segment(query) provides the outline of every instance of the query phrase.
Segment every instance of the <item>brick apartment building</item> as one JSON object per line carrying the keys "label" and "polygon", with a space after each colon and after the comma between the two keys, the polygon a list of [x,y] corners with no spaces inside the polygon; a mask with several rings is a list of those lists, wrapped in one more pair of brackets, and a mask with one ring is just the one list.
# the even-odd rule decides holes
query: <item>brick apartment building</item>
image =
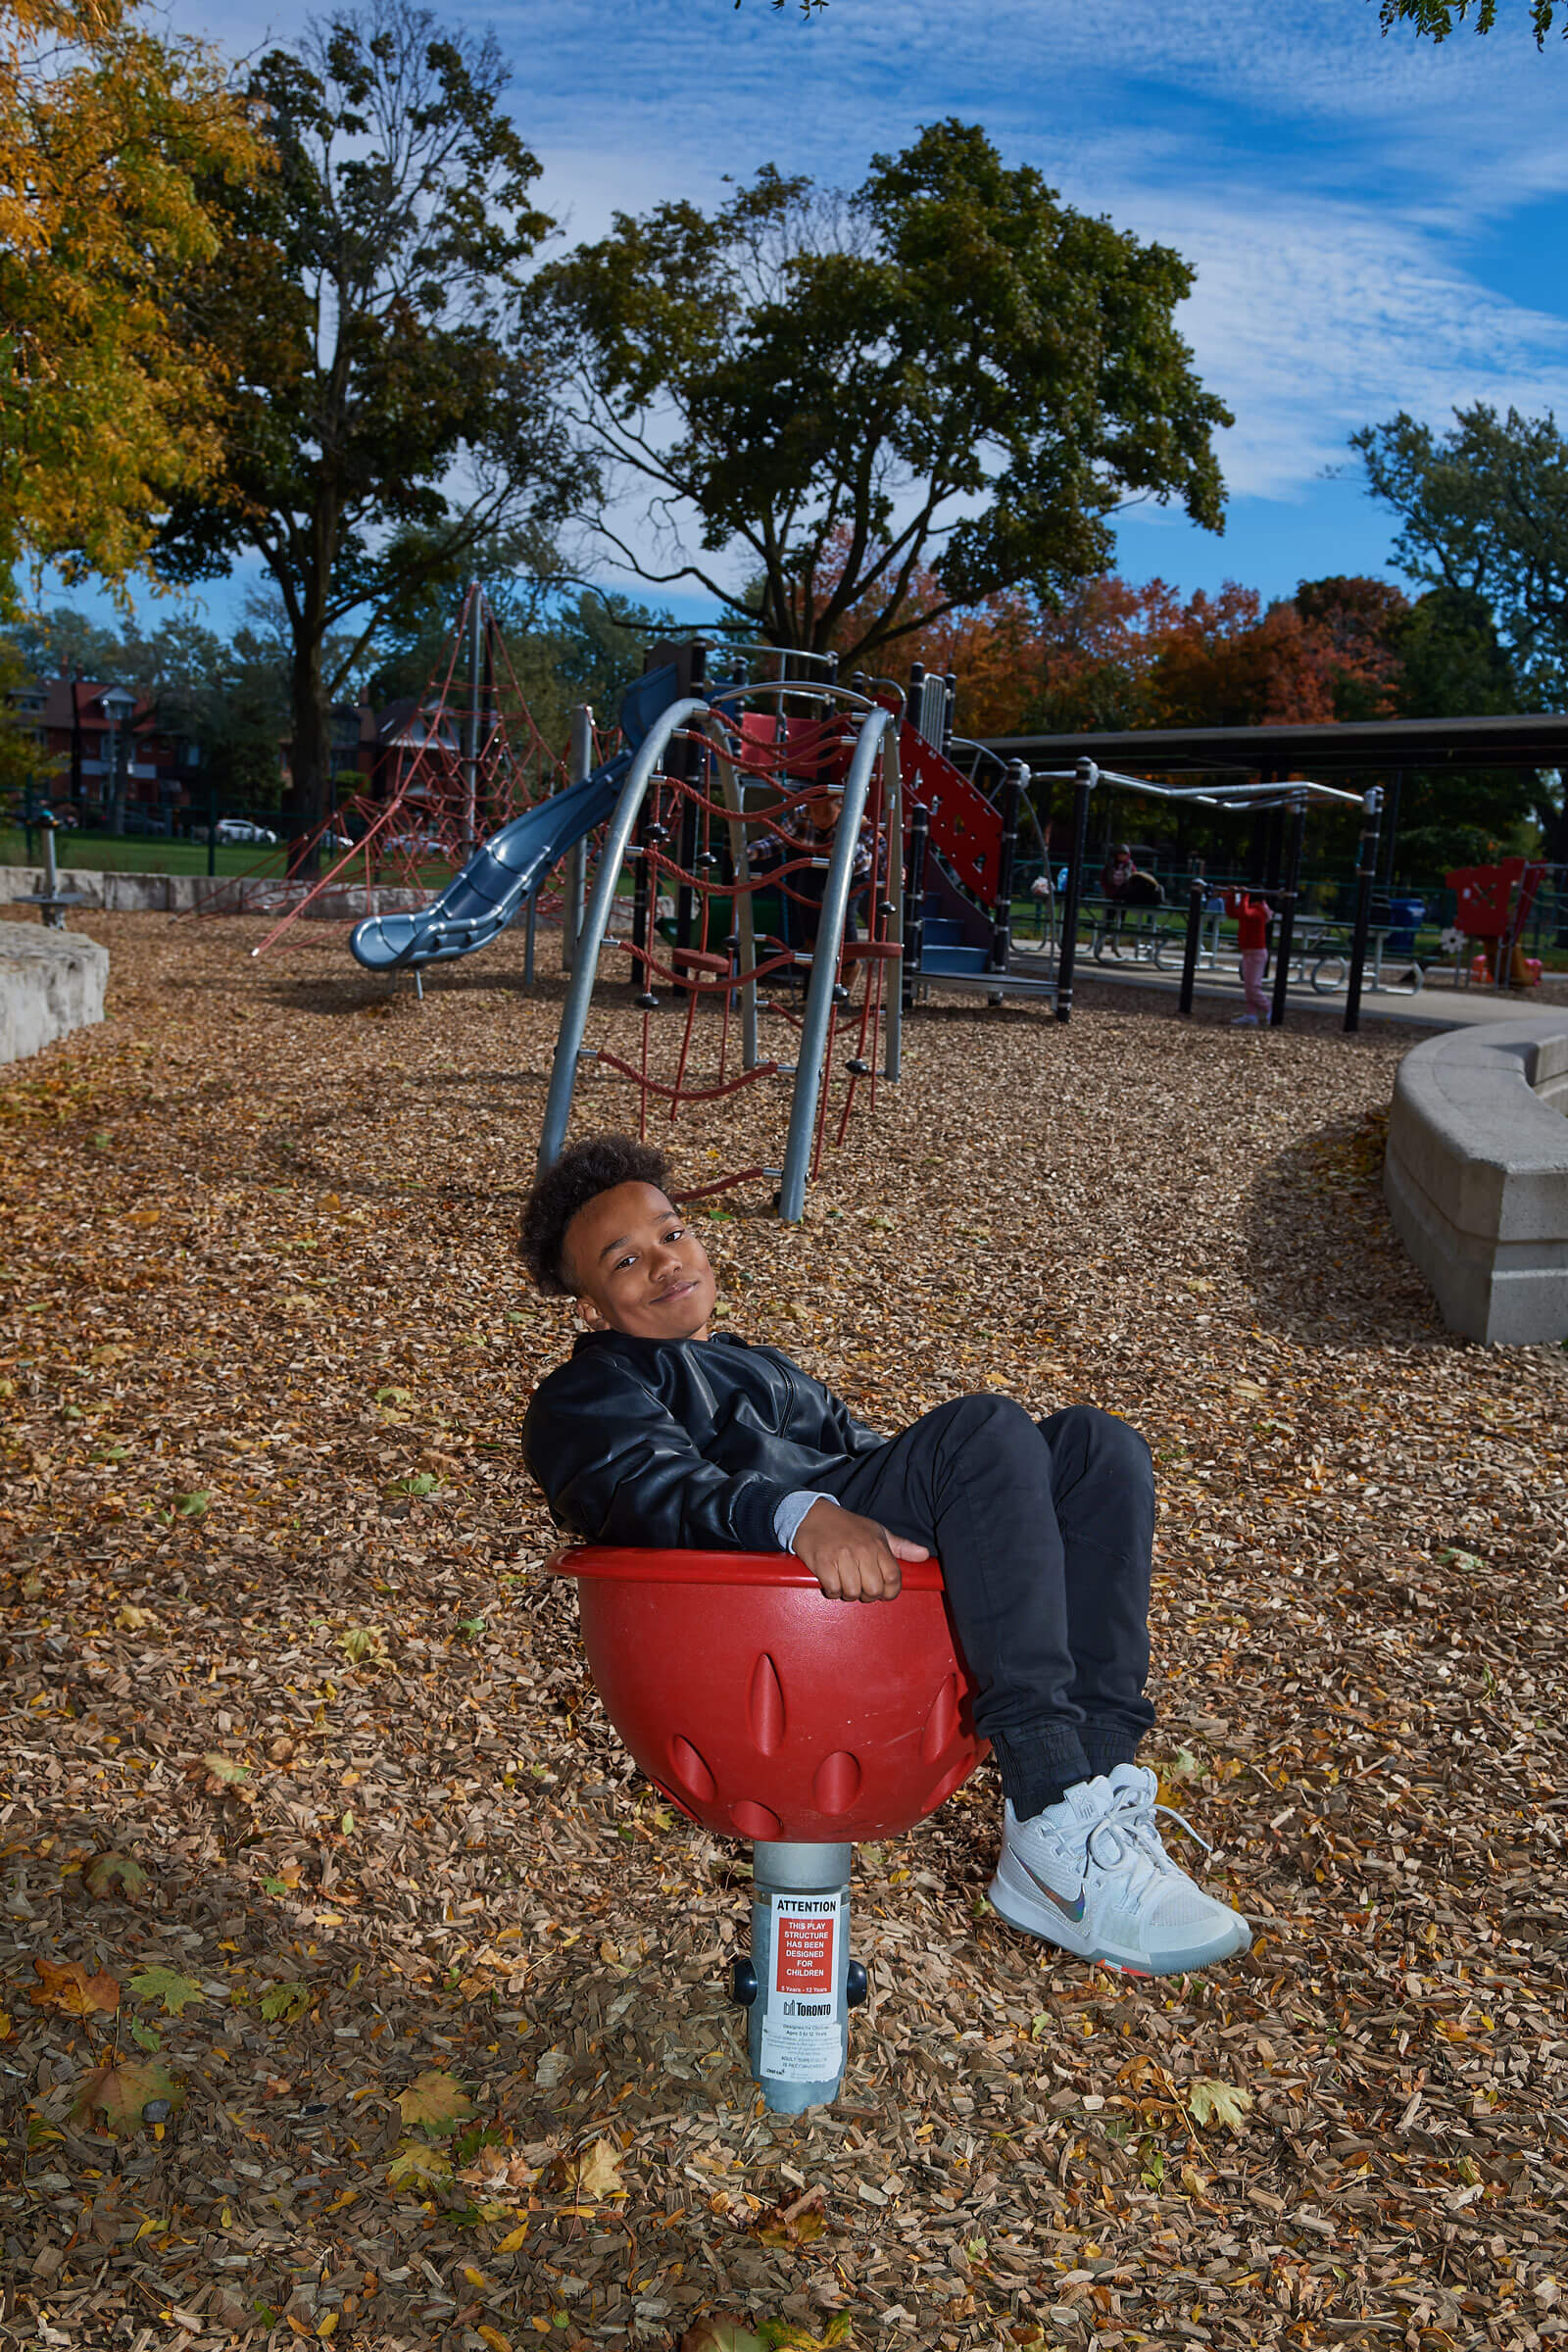
{"label": "brick apartment building", "polygon": [[115,736],[115,757],[123,779],[126,819],[138,831],[151,822],[161,830],[176,821],[189,803],[201,769],[201,747],[160,729],[154,706],[138,697],[126,726],[113,730],[103,698],[113,690],[113,682],[55,679],[24,682],[9,699],[19,731],[37,746],[36,791],[84,822],[100,822],[111,808],[110,739]]}

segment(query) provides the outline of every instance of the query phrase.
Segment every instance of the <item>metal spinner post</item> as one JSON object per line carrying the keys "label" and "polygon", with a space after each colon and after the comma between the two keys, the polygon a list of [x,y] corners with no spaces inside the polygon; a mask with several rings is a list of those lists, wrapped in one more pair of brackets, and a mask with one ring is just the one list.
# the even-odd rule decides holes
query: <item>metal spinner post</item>
{"label": "metal spinner post", "polygon": [[794,2115],[836,2098],[847,2059],[849,2009],[865,2001],[867,1984],[864,1967],[848,1956],[852,1845],[781,1841],[755,1843],[751,1957],[732,1963],[731,1997],[747,2008],[750,2064],[770,2111]]}

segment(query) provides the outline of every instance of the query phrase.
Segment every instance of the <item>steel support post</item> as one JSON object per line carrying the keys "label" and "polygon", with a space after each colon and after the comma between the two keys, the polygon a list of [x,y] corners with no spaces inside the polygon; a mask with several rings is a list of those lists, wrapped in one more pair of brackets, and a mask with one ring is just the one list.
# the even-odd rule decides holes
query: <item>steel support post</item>
{"label": "steel support post", "polygon": [[751,2068],[770,2111],[792,2115],[830,2101],[838,2094],[848,2054],[848,2008],[864,1998],[864,1975],[849,1959],[851,1845],[760,1840],[754,1847],[751,1961],[735,1965],[731,1993],[748,2007],[748,2043]]}
{"label": "steel support post", "polygon": [[1358,1030],[1363,975],[1369,932],[1372,901],[1378,856],[1382,794],[1380,786],[1368,789],[1363,798],[1363,823],[1359,844],[1354,919],[1344,1028],[1348,1034]]}
{"label": "steel support post", "polygon": [[[1274,1028],[1285,1026],[1297,899],[1298,894],[1307,801],[1302,795],[1293,795],[1288,806],[1289,831],[1285,847],[1284,877],[1278,893],[1282,903],[1276,952],[1277,957],[1269,1025]],[[1279,811],[1282,827],[1287,812]]]}
{"label": "steel support post", "polygon": [[[563,925],[562,965],[564,973],[571,973],[582,926],[586,893],[587,838],[580,838],[568,853]],[[591,706],[582,703],[572,708],[570,715],[569,779],[572,786],[586,781],[593,768],[593,715]]]}
{"label": "steel support post", "polygon": [[466,855],[471,855],[477,840],[478,773],[480,751],[480,702],[484,617],[483,595],[476,578],[470,585],[470,671],[466,752],[464,764],[465,776],[463,838]]}
{"label": "steel support post", "polygon": [[1269,1006],[1269,1028],[1283,1028],[1286,1023],[1286,992],[1291,984],[1291,949],[1296,941],[1296,906],[1302,877],[1302,836],[1307,828],[1307,801],[1301,793],[1296,793],[1289,803],[1289,811],[1279,810],[1282,831],[1287,812],[1292,823],[1284,847],[1284,878],[1279,885],[1279,933],[1274,944],[1274,1001]]}
{"label": "steel support post", "polygon": [[783,1222],[800,1222],[812,1149],[819,1096],[828,1076],[824,1067],[829,1024],[860,826],[867,800],[872,770],[887,733],[895,724],[892,713],[879,705],[863,717],[846,779],[843,804],[826,879],[806,1002],[780,1190],[780,1217]]}
{"label": "steel support post", "polygon": [[902,972],[902,994],[905,1006],[912,1006],[914,989],[920,975],[923,958],[925,877],[929,831],[929,812],[917,803],[911,812],[907,878],[905,895]]}
{"label": "steel support post", "polygon": [[[905,896],[902,773],[899,753],[899,734],[896,728],[889,731],[884,750],[884,815],[887,867],[884,909],[885,937],[902,944],[904,940]],[[902,959],[885,994],[886,1034],[884,1075],[891,1083],[900,1081],[902,1073],[902,1026],[905,999]],[[878,877],[873,869],[873,892]]]}
{"label": "steel support post", "polygon": [[1006,973],[1010,949],[1011,907],[1019,814],[1029,771],[1026,762],[1018,761],[1010,763],[1000,799],[1001,834],[999,868],[994,903],[990,967],[994,972]]}
{"label": "steel support post", "polygon": [[1178,1010],[1181,1015],[1192,1016],[1196,977],[1201,940],[1201,929],[1208,886],[1201,875],[1194,875],[1191,882]]}
{"label": "steel support post", "polygon": [[1094,760],[1082,757],[1076,763],[1070,846],[1061,918],[1061,931],[1054,1008],[1056,1021],[1065,1024],[1070,1020],[1075,963],[1082,867],[1086,852],[1091,795],[1099,772]]}

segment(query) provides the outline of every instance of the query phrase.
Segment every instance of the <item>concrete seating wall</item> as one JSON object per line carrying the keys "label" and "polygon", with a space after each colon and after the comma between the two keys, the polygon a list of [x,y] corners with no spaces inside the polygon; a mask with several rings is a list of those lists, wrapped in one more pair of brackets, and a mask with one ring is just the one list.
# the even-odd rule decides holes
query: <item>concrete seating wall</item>
{"label": "concrete seating wall", "polygon": [[[62,866],[58,878],[61,889],[82,894],[85,911],[185,913],[210,905],[215,912],[265,914],[283,911],[303,891],[303,886],[286,884],[277,876],[235,877],[109,871]],[[363,883],[343,882],[323,892],[305,909],[307,919],[347,920],[373,913],[418,910],[433,894],[401,886],[373,886],[368,893]],[[45,885],[41,867],[0,867],[0,905],[37,895]]]}
{"label": "concrete seating wall", "polygon": [[31,1055],[76,1028],[103,1021],[109,952],[93,940],[70,931],[52,931],[34,923],[0,921],[0,1065]]}
{"label": "concrete seating wall", "polygon": [[1383,1188],[1400,1241],[1432,1288],[1446,1327],[1476,1341],[1519,1345],[1568,1340],[1568,1009],[1438,1035],[1406,1054],[1396,1077]]}

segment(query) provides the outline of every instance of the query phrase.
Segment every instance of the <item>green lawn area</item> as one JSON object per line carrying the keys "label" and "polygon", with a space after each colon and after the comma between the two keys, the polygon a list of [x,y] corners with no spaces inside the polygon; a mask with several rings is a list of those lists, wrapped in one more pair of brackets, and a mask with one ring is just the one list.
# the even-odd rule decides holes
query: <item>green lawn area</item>
{"label": "green lawn area", "polygon": [[[147,836],[113,837],[105,834],[63,829],[56,833],[56,855],[58,870],[92,870],[182,874],[207,873],[209,853],[206,842]],[[280,872],[285,855],[284,844],[271,849],[257,843],[220,843],[216,847],[216,871],[221,875],[236,875],[256,871]],[[41,836],[34,830],[34,856],[27,858],[25,835],[21,825],[0,826],[0,864],[21,865],[41,863]]]}

